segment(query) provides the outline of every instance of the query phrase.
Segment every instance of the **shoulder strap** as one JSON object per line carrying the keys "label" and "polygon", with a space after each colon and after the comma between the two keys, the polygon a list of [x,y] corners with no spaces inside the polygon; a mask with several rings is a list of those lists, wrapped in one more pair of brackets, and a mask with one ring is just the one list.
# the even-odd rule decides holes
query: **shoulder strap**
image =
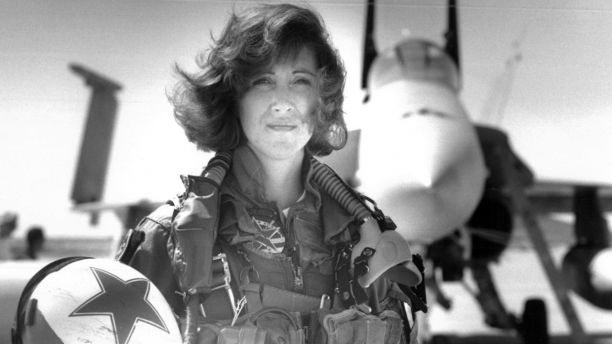
{"label": "shoulder strap", "polygon": [[180,176],[186,188],[183,193],[159,207],[143,219],[136,227],[125,235],[116,259],[131,266],[155,282],[176,313],[180,316],[186,315],[185,306],[194,294],[209,291],[212,281],[212,259],[214,240],[217,232],[219,188],[231,164],[232,156],[230,152],[218,152],[210,161],[199,176]]}
{"label": "shoulder strap", "polygon": [[199,302],[198,295],[211,293],[213,284],[213,272],[212,265],[219,218],[220,199],[219,194],[219,189],[222,182],[231,165],[232,156],[230,152],[218,152],[210,161],[200,176],[181,176],[186,189],[181,199],[181,203],[172,221],[171,236],[169,243],[171,263],[180,288],[185,295],[186,313],[185,326],[183,336],[185,343],[197,343],[197,322]]}
{"label": "shoulder strap", "polygon": [[[175,276],[180,292],[184,295],[193,294],[199,292],[207,292],[212,278],[210,268],[217,229],[219,204],[219,188],[231,164],[232,156],[230,152],[218,152],[209,162],[200,175],[180,176],[186,189],[182,194],[159,207],[143,219],[134,230],[130,230],[124,237],[115,259],[125,263],[131,265],[136,251],[156,236],[163,236],[164,243],[147,249],[160,250],[166,251],[169,258],[172,272]],[[207,246],[202,248],[202,242]]]}
{"label": "shoulder strap", "polygon": [[213,246],[216,239],[219,216],[219,188],[231,164],[231,152],[218,152],[210,161],[200,176],[181,176],[185,187],[185,192],[180,199],[180,204],[171,224],[171,262],[181,290],[188,295],[199,293],[208,293],[212,284],[212,273],[211,268],[213,253]]}

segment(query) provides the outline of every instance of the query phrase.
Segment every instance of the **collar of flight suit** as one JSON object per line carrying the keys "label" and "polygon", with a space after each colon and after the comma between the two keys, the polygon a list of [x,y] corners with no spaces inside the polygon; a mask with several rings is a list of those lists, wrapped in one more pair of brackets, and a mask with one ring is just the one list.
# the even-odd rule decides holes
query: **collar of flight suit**
{"label": "collar of flight suit", "polygon": [[[305,151],[302,167],[302,178],[307,202],[312,202],[315,210],[319,211],[320,217],[324,231],[324,243],[331,244],[350,241],[350,233],[344,233],[349,224],[356,219],[326,193],[321,190],[312,177],[313,171],[311,164],[312,155]],[[231,171],[221,192],[237,200],[246,198],[249,203],[260,206],[274,206],[265,197],[263,182],[263,166],[251,148],[246,145],[242,145],[235,150],[233,154]],[[238,217],[236,221],[242,221]]]}

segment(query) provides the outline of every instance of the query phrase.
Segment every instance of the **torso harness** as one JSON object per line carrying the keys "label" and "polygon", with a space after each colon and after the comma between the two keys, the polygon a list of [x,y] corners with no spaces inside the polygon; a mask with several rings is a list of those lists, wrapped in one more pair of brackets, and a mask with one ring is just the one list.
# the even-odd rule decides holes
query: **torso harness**
{"label": "torso harness", "polygon": [[[313,157],[311,162],[313,171],[312,178],[322,191],[326,193],[352,215],[360,225],[374,220],[387,239],[382,247],[386,251],[390,242],[395,246],[390,248],[403,252],[397,261],[391,261],[381,268],[380,260],[371,260],[377,249],[368,244],[358,256],[352,253],[353,245],[351,241],[336,248],[335,263],[335,296],[322,295],[321,299],[273,288],[268,299],[278,301],[279,307],[257,307],[257,298],[249,297],[249,289],[258,288],[247,285],[240,288],[240,299],[234,293],[230,269],[232,255],[222,251],[216,244],[220,205],[220,187],[231,165],[232,153],[219,151],[210,161],[200,176],[181,176],[186,189],[185,193],[173,203],[170,236],[167,249],[176,281],[183,294],[186,310],[183,338],[185,343],[198,343],[198,327],[202,326],[202,317],[206,321],[207,311],[202,302],[212,293],[222,291],[226,294],[233,314],[231,321],[227,321],[224,338],[246,336],[253,339],[248,343],[259,343],[257,337],[263,335],[252,325],[231,332],[232,326],[245,321],[256,324],[263,310],[289,315],[280,305],[290,303],[299,309],[308,308],[330,309],[334,303],[346,309],[355,306],[370,312],[368,296],[362,285],[369,286],[372,281],[384,273],[387,278],[398,281],[400,288],[397,298],[411,304],[413,313],[419,310],[426,311],[424,288],[422,281],[422,263],[419,256],[412,256],[407,245],[395,231],[394,223],[378,209],[373,201],[357,193],[328,167]],[[127,264],[144,238],[143,235],[130,235],[120,259]],[[296,331],[292,331],[292,343],[316,342],[314,338],[308,339],[301,329],[303,324],[294,324]],[[354,230],[350,237],[358,238],[370,235]],[[406,270],[405,266],[415,263],[420,271]],[[245,301],[249,306],[249,314],[241,316]],[[414,314],[402,314],[405,329],[409,330],[406,318]],[[402,284],[402,279],[415,274],[419,275]],[[261,296],[261,290],[253,290],[254,294]],[[372,274],[372,269],[384,270]],[[354,260],[354,267],[350,265],[352,256]],[[365,202],[371,203],[372,209]]]}

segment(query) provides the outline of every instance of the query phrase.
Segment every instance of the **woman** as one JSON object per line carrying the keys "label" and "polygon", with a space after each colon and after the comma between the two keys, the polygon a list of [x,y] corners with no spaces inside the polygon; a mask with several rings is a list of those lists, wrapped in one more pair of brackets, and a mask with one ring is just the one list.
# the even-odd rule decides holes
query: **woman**
{"label": "woman", "polygon": [[[343,147],[347,136],[342,111],[345,72],[341,60],[331,44],[323,23],[314,11],[293,5],[260,5],[231,16],[224,30],[208,52],[198,60],[199,71],[193,74],[178,69],[181,80],[171,97],[177,121],[184,129],[187,136],[201,150],[219,152],[208,166],[227,166],[204,175],[213,175],[212,182],[206,177],[184,178],[188,190],[166,217],[153,214],[142,222],[137,230],[149,233],[134,255],[120,257],[151,278],[165,294],[179,316],[187,306],[186,338],[198,337],[200,342],[215,342],[217,335],[227,340],[251,328],[254,342],[260,337],[272,342],[314,342],[365,339],[366,333],[380,335],[389,343],[406,342],[415,335],[406,321],[402,327],[402,304],[410,304],[410,300],[396,284],[375,274],[376,283],[361,283],[369,288],[363,289],[354,281],[368,270],[367,263],[381,234],[371,213],[357,196],[313,158]],[[366,266],[354,274],[352,261],[361,254]],[[195,334],[194,318],[195,308],[199,314],[199,336]],[[355,338],[341,338],[342,328],[348,328]],[[358,217],[349,210],[356,207],[368,214]],[[359,244],[365,237],[374,237],[372,245]],[[215,263],[226,273],[215,275]],[[287,320],[289,325],[279,325],[281,318]],[[215,284],[216,276],[226,282]],[[372,246],[368,252],[360,250],[366,246]]]}

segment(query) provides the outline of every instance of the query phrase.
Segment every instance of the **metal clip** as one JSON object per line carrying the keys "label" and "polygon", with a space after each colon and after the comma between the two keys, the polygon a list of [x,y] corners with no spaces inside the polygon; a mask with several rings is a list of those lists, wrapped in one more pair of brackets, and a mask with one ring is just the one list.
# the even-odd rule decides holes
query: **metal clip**
{"label": "metal clip", "polygon": [[242,310],[246,304],[247,302],[246,296],[243,296],[238,302],[235,307],[234,314],[232,321],[230,326],[234,326],[234,325],[238,318]]}
{"label": "metal clip", "polygon": [[321,295],[320,304],[320,309],[329,309],[331,306],[331,300],[329,295],[327,294],[323,294]]}
{"label": "metal clip", "polygon": [[370,247],[365,247],[362,251],[360,255],[354,260],[354,275],[358,277],[366,274],[370,269],[368,263],[369,259],[373,256],[376,250]]}
{"label": "metal clip", "polygon": [[358,310],[362,312],[367,314],[371,314],[372,313],[372,309],[367,304],[363,303],[358,303],[360,304],[355,304],[354,307]]}
{"label": "metal clip", "polygon": [[237,306],[233,292],[231,286],[231,276],[229,268],[229,263],[228,265],[226,254],[220,253],[213,257],[213,262],[217,260],[221,262],[224,276],[223,280],[223,284],[217,286],[212,288],[212,292],[213,291],[224,288],[226,290],[230,303],[233,312],[236,313]]}

